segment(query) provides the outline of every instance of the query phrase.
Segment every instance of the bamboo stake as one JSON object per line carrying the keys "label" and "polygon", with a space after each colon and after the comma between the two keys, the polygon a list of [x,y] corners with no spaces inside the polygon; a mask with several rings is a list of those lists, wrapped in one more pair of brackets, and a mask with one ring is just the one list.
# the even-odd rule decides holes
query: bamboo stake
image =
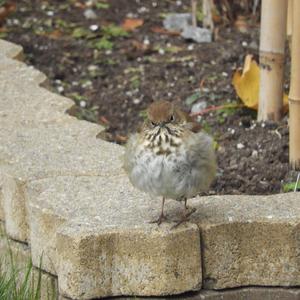
{"label": "bamboo stake", "polygon": [[290,164],[293,169],[300,170],[300,83],[300,58],[299,54],[300,48],[300,1],[298,0],[293,2],[293,21],[292,32],[293,30],[292,39],[292,46],[291,69],[291,80],[289,96],[289,156],[289,160]]}
{"label": "bamboo stake", "polygon": [[283,99],[283,76],[284,58],[285,40],[286,34],[287,4],[287,0],[262,0],[261,28],[260,35],[260,83],[259,102],[258,119],[259,121],[268,120],[279,121],[282,115]]}
{"label": "bamboo stake", "polygon": [[289,47],[289,48],[291,52],[291,47],[292,31],[293,14],[293,0],[288,0],[288,6],[287,23],[287,39],[288,37]]}
{"label": "bamboo stake", "polygon": [[197,26],[197,0],[191,0],[192,16],[192,26],[195,27]]}
{"label": "bamboo stake", "polygon": [[213,5],[212,0],[203,0],[202,3],[203,21],[203,27],[208,28],[213,32],[214,28],[214,24],[212,14],[213,9]]}

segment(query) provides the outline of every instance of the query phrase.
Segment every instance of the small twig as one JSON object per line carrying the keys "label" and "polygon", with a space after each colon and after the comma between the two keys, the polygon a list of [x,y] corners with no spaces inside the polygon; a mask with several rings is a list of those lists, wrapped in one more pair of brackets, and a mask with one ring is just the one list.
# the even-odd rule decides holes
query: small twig
{"label": "small twig", "polygon": [[297,176],[297,178],[296,183],[294,188],[294,192],[297,192],[297,189],[300,177],[300,171]]}
{"label": "small twig", "polygon": [[274,132],[275,132],[275,135],[276,133],[281,140],[282,136],[278,130],[277,128]]}
{"label": "small twig", "polygon": [[191,0],[192,17],[192,26],[195,27],[197,26],[197,0]]}
{"label": "small twig", "polygon": [[252,15],[255,15],[256,13],[256,12],[258,5],[259,1],[258,0],[254,0],[252,11]]}
{"label": "small twig", "polygon": [[229,108],[241,108],[246,106],[242,104],[226,104],[228,105],[212,106],[198,112],[190,115],[193,117],[200,116],[198,115],[203,115],[210,112],[219,110]]}

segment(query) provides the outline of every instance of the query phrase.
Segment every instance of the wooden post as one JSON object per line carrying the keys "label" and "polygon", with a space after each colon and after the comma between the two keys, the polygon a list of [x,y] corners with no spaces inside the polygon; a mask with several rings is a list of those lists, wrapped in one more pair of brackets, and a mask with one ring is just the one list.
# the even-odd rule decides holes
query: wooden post
{"label": "wooden post", "polygon": [[300,1],[296,0],[293,4],[293,8],[292,45],[291,70],[291,79],[289,97],[289,158],[290,164],[293,169],[300,170],[300,17]]}
{"label": "wooden post", "polygon": [[212,0],[203,0],[202,3],[203,21],[203,27],[208,28],[213,32],[214,30],[214,24],[212,15],[213,5]]}
{"label": "wooden post", "polygon": [[260,42],[260,84],[259,99],[258,120],[260,121],[267,120],[278,121],[282,118],[283,96],[283,78],[284,56],[287,16],[287,0],[262,0]]}
{"label": "wooden post", "polygon": [[191,0],[192,17],[192,26],[195,27],[197,26],[197,0]]}
{"label": "wooden post", "polygon": [[287,22],[287,36],[289,44],[289,48],[291,52],[291,47],[292,31],[293,15],[293,1],[295,0],[288,0],[288,5]]}

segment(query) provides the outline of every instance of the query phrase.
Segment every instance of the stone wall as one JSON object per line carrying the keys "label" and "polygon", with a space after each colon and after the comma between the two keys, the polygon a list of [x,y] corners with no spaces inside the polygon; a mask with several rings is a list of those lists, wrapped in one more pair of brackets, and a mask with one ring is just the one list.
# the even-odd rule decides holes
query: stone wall
{"label": "stone wall", "polygon": [[[198,291],[179,298],[207,299],[300,299],[300,291],[291,287],[300,286],[300,193],[294,193],[265,196],[212,196],[192,199],[189,204],[197,209],[190,222],[171,230],[172,223],[164,223],[159,227],[148,222],[159,215],[160,199],[152,200],[132,187],[122,169],[123,147],[95,138],[102,128],[98,125],[75,119],[64,112],[72,105],[72,101],[53,93],[41,86],[46,80],[45,75],[20,61],[23,48],[0,39],[0,219],[4,224],[5,232],[12,244],[23,248],[27,257],[31,257],[34,266],[39,269],[41,255],[43,260],[42,269],[46,281],[55,282],[61,299],[87,299],[116,296],[153,296],[176,295],[193,291]],[[167,203],[167,211],[171,219],[175,219],[181,207],[173,200]]]}

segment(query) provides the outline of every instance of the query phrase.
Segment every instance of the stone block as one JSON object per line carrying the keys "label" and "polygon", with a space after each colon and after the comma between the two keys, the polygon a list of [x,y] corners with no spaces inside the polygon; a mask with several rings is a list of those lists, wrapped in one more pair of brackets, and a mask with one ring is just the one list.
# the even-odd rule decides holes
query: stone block
{"label": "stone block", "polygon": [[199,290],[201,286],[201,270],[198,227],[194,225],[184,226],[176,230],[170,230],[170,226],[164,226],[160,228],[156,226],[147,226],[121,227],[113,229],[108,226],[104,228],[90,219],[79,219],[61,228],[58,232],[57,236],[58,276],[60,293],[73,299],[88,299],[121,295],[145,295],[145,296],[178,294],[188,290]]}
{"label": "stone block", "polygon": [[0,39],[0,53],[5,56],[11,58],[20,59],[18,58],[22,57],[23,49],[22,47],[13,43]]}
{"label": "stone block", "polygon": [[1,62],[0,69],[0,81],[6,81],[11,80],[14,84],[15,88],[21,85],[27,85],[29,89],[30,86],[37,85],[41,84],[46,81],[47,77],[41,72],[31,66],[26,65],[25,63],[14,59],[9,58],[1,53],[0,54],[0,58]]}
{"label": "stone block", "polygon": [[199,289],[201,285],[201,275],[200,240],[198,227],[192,224],[184,225],[176,230],[169,230],[173,223],[163,224],[159,227],[155,224],[149,224],[149,220],[154,219],[159,213],[160,201],[148,199],[130,186],[127,177],[117,176],[107,178],[101,177],[60,177],[35,181],[30,183],[28,187],[28,206],[30,234],[33,262],[36,266],[39,257],[43,254],[43,268],[47,271],[58,275],[60,293],[65,296],[76,299],[89,299],[95,297],[111,296],[124,294],[137,295],[154,295],[179,293],[189,290]]}
{"label": "stone block", "polygon": [[[6,229],[9,236],[19,241],[28,242],[27,232],[26,207],[23,191],[28,181],[43,178],[67,175],[89,176],[96,175],[102,176],[113,175],[118,175],[122,172],[120,158],[122,154],[122,149],[120,146],[111,144],[95,138],[88,138],[90,134],[95,136],[98,131],[98,127],[86,122],[73,122],[65,125],[53,126],[47,126],[43,128],[28,129],[23,131],[11,129],[11,130],[0,129],[0,140],[6,141],[0,144],[0,160],[3,164],[0,168],[2,180],[1,197],[3,201],[2,205],[6,221]],[[116,156],[111,155],[113,152]]]}
{"label": "stone block", "polygon": [[191,220],[197,223],[200,229],[203,254],[204,273],[204,287],[210,289],[221,289],[245,286],[296,286],[300,284],[300,258],[299,254],[300,248],[300,208],[299,204],[300,198],[300,193],[291,193],[267,196],[217,196],[195,200],[198,204],[198,210]]}
{"label": "stone block", "polygon": [[[300,300],[300,288],[285,288],[263,287],[247,287],[245,288],[241,288],[218,291],[206,290],[201,290],[200,292],[188,293],[183,294],[178,296],[168,297],[162,297],[156,298],[152,297],[151,300]],[[115,300],[149,300],[149,298],[143,297],[116,297]]]}

